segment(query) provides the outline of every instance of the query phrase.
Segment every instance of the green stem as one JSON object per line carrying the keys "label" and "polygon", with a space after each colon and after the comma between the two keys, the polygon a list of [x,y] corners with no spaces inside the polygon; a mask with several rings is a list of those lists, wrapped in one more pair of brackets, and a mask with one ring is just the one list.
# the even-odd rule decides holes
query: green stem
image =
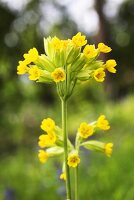
{"label": "green stem", "polygon": [[[78,195],[79,197],[78,190],[78,165],[75,169],[75,200],[78,200]],[[79,138],[79,134],[76,135],[75,145],[75,149],[79,152],[79,145],[80,143]]]}
{"label": "green stem", "polygon": [[67,129],[67,101],[66,99],[62,99],[62,127],[63,131],[64,143],[64,153],[65,165],[66,181],[66,186],[67,200],[71,200],[71,191],[70,182],[70,178],[69,167],[67,163],[68,153],[67,138],[68,140]]}
{"label": "green stem", "polygon": [[75,200],[78,200],[78,165],[75,169]]}

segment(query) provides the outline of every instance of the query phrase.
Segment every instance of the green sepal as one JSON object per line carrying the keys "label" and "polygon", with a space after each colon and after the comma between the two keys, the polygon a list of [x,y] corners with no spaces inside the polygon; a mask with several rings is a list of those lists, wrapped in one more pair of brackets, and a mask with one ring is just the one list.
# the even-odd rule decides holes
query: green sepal
{"label": "green sepal", "polygon": [[63,136],[62,129],[58,126],[55,127],[55,132],[58,137],[62,137]]}
{"label": "green sepal", "polygon": [[74,80],[70,81],[70,84],[68,88],[68,92],[67,96],[68,98],[72,95],[74,88],[76,84],[77,79],[75,78]]}
{"label": "green sepal", "polygon": [[105,143],[94,140],[89,140],[91,141],[87,141],[80,144],[80,146],[82,146],[87,149],[90,150],[98,151],[103,152],[104,152],[104,149]]}
{"label": "green sepal", "polygon": [[[54,70],[56,67],[49,59],[45,54],[41,54],[41,55],[38,60],[39,64],[43,66],[42,67],[46,70],[50,72],[54,71]],[[38,64],[38,63],[37,62],[37,64]]]}
{"label": "green sepal", "polygon": [[61,82],[63,81],[61,81],[56,84],[57,86],[57,90],[60,97],[60,98],[64,98],[66,96],[65,91],[64,87],[65,89],[65,81]]}
{"label": "green sepal", "polygon": [[77,76],[77,80],[78,79],[82,81],[90,80],[89,79],[90,77],[89,70],[83,70],[79,72]]}
{"label": "green sepal", "polygon": [[37,82],[42,83],[52,83],[52,80],[44,77],[40,77],[39,80],[35,81]]}
{"label": "green sepal", "polygon": [[71,71],[76,71],[76,72],[80,71],[83,67],[85,65],[86,61],[83,55],[81,55],[83,54],[79,55],[75,61],[71,64]]}
{"label": "green sepal", "polygon": [[84,68],[87,69],[93,69],[91,70],[95,69],[94,70],[99,68],[103,66],[103,62],[101,61],[93,61],[89,62],[88,64],[86,64]]}
{"label": "green sepal", "polygon": [[56,141],[56,145],[59,146],[63,147],[64,146],[63,139],[63,133],[61,128],[57,126],[55,128],[56,139],[57,137]]}
{"label": "green sepal", "polygon": [[66,61],[66,53],[65,49],[62,49],[60,52],[60,66],[63,67],[65,65]]}
{"label": "green sepal", "polygon": [[74,62],[74,59],[75,61],[78,56],[79,56],[80,52],[80,48],[77,48],[73,47],[71,48],[70,49],[70,50],[67,56],[67,64],[69,64],[73,62]]}
{"label": "green sepal", "polygon": [[57,66],[55,67],[62,67],[61,63],[61,59],[60,50],[56,50],[54,51],[53,60],[52,59],[53,63]]}
{"label": "green sepal", "polygon": [[36,82],[40,82],[44,83],[42,82],[47,83],[52,83],[53,81],[53,80],[50,73],[48,71],[44,70],[42,70],[42,73],[38,81]]}
{"label": "green sepal", "polygon": [[51,39],[51,37],[47,37],[49,38],[44,38],[44,48],[46,55],[49,55],[48,44],[48,43]]}
{"label": "green sepal", "polygon": [[51,42],[52,38],[50,37],[46,38],[44,38],[44,47],[46,54],[50,59],[51,61],[53,59],[54,49],[51,45]]}
{"label": "green sepal", "polygon": [[53,147],[47,148],[46,151],[48,153],[49,157],[52,157],[62,155],[64,152],[64,148],[63,147],[55,146]]}

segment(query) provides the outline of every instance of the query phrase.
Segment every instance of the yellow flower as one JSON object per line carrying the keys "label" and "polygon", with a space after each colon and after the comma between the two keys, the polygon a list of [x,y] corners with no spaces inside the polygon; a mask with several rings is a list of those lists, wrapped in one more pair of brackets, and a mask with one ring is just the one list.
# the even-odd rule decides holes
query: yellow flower
{"label": "yellow flower", "polygon": [[37,60],[39,56],[38,52],[36,48],[33,48],[29,50],[28,53],[23,55],[23,57],[24,57],[27,64],[30,64],[32,62],[38,61]]}
{"label": "yellow flower", "polygon": [[51,145],[55,144],[56,140],[56,135],[53,131],[52,133],[50,133],[47,135],[43,134],[39,136],[39,140],[38,145],[42,148],[48,147],[49,146],[53,146]]}
{"label": "yellow flower", "polygon": [[66,173],[64,172],[60,175],[60,179],[64,180],[65,182],[66,180]]}
{"label": "yellow flower", "polygon": [[108,60],[104,66],[108,71],[112,73],[116,73],[116,71],[115,67],[117,64],[115,60],[113,59],[109,59],[111,60]]}
{"label": "yellow flower", "polygon": [[61,49],[62,47],[62,41],[58,38],[56,36],[52,38],[51,43],[52,47],[57,50]]}
{"label": "yellow flower", "polygon": [[74,151],[75,152],[71,152],[68,156],[68,165],[71,167],[78,167],[76,166],[80,163],[80,159],[78,153]]}
{"label": "yellow flower", "polygon": [[51,75],[53,79],[56,83],[62,81],[66,80],[65,79],[65,74],[64,69],[60,68],[56,68],[51,74]]}
{"label": "yellow flower", "polygon": [[48,132],[48,135],[50,140],[52,144],[55,144],[56,140],[56,135],[54,131],[50,131],[52,132]]}
{"label": "yellow flower", "polygon": [[105,143],[104,150],[105,154],[109,157],[111,157],[113,149],[113,143],[107,143],[106,145]]}
{"label": "yellow flower", "polygon": [[98,51],[99,50],[95,49],[95,45],[86,45],[83,51],[83,54],[88,58],[93,58],[97,56],[98,52]]}
{"label": "yellow flower", "polygon": [[109,53],[112,49],[103,43],[99,43],[98,46],[99,51],[105,53]]}
{"label": "yellow flower", "polygon": [[71,44],[70,40],[69,39],[67,40],[61,40],[63,50],[64,49],[66,49],[69,44]]}
{"label": "yellow flower", "polygon": [[104,81],[105,73],[103,68],[97,68],[99,69],[95,70],[93,75],[96,81],[99,82],[103,82]]}
{"label": "yellow flower", "polygon": [[77,47],[81,47],[85,45],[87,43],[86,36],[80,34],[82,33],[78,32],[75,36],[72,37],[72,44]]}
{"label": "yellow flower", "polygon": [[90,125],[85,122],[81,123],[79,128],[78,131],[80,135],[82,138],[86,138],[92,135],[94,130],[93,126]]}
{"label": "yellow flower", "polygon": [[26,74],[24,73],[28,72],[28,68],[25,61],[19,61],[19,65],[17,67],[17,74],[19,75]]}
{"label": "yellow flower", "polygon": [[42,71],[36,66],[34,66],[30,68],[28,72],[29,74],[29,79],[32,80],[38,80],[40,77],[42,73]]}
{"label": "yellow flower", "polygon": [[107,121],[105,115],[102,115],[98,118],[97,123],[97,127],[103,130],[109,130],[110,128],[110,126],[108,120]]}
{"label": "yellow flower", "polygon": [[70,40],[61,40],[55,36],[55,37],[52,38],[51,43],[52,46],[55,50],[66,49],[69,44],[70,44]]}
{"label": "yellow flower", "polygon": [[54,120],[50,119],[52,118],[46,118],[48,119],[44,119],[41,124],[41,129],[47,132],[48,133],[49,133],[53,132],[55,128],[55,124]]}
{"label": "yellow flower", "polygon": [[48,157],[48,153],[43,150],[39,150],[38,157],[40,161],[40,162],[45,163],[47,161]]}

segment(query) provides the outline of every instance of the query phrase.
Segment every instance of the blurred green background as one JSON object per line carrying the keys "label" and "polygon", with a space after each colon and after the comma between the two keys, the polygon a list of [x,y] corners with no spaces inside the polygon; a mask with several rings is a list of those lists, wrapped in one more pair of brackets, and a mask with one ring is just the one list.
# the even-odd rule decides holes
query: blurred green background
{"label": "blurred green background", "polygon": [[[65,199],[65,192],[64,183],[58,179],[61,172],[61,161],[56,159],[49,160],[45,165],[40,164],[37,157],[38,148],[37,144],[38,136],[41,134],[40,125],[41,120],[46,117],[50,117],[54,118],[57,124],[61,124],[60,102],[57,96],[55,86],[38,84],[29,80],[24,76],[17,76],[16,71],[17,62],[22,59],[23,54],[33,47],[36,47],[40,53],[44,53],[43,44],[43,37],[51,36],[55,35],[62,38],[71,37],[79,31],[86,35],[90,44],[104,42],[112,47],[113,51],[108,55],[101,56],[103,60],[114,58],[118,63],[116,75],[108,75],[104,84],[94,83],[96,82],[82,84],[79,89],[76,88],[74,93],[69,102],[68,117],[68,121],[70,138],[74,141],[74,137],[79,124],[83,121],[90,121],[94,120],[101,114],[105,114],[111,123],[111,130],[107,133],[101,132],[97,135],[97,139],[101,141],[110,141],[114,143],[114,149],[112,157],[110,159],[101,154],[97,154],[94,152],[81,151],[81,158],[79,186],[80,199],[95,200],[134,200],[134,163],[133,159],[134,151],[134,89],[134,58],[133,54],[134,40],[134,1],[130,0],[66,0],[62,1],[58,0],[0,0],[0,161],[0,200],[61,200]],[[73,177],[73,169],[71,172]]]}

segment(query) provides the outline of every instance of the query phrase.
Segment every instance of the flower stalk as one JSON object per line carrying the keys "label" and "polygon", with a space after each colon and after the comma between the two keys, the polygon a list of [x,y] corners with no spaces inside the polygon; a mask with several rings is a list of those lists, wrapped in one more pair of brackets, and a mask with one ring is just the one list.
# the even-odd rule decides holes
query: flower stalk
{"label": "flower stalk", "polygon": [[79,197],[78,190],[79,192],[78,185],[78,165],[75,169],[75,200],[79,200],[78,195]]}
{"label": "flower stalk", "polygon": [[102,53],[109,53],[112,49],[108,46],[103,43],[99,43],[97,47],[91,44],[87,44],[86,36],[83,35],[79,32],[74,36],[70,39],[62,40],[56,37],[52,37],[44,38],[44,46],[45,50],[44,54],[39,55],[39,54],[36,48],[32,48],[27,53],[23,55],[24,59],[20,61],[17,67],[17,74],[20,75],[27,74],[29,79],[30,80],[42,83],[55,84],[57,89],[57,92],[61,101],[62,127],[60,128],[53,119],[49,118],[43,119],[40,126],[42,133],[39,137],[38,145],[41,149],[39,150],[38,157],[41,163],[47,163],[45,162],[53,157],[64,155],[63,162],[62,172],[59,178],[66,182],[66,200],[71,200],[71,188],[70,175],[69,168],[73,168],[75,176],[75,185],[74,187],[75,191],[73,196],[75,196],[75,200],[79,200],[78,187],[79,187],[78,178],[78,166],[80,163],[80,157],[79,153],[82,147],[88,150],[99,152],[104,154],[109,157],[112,155],[113,143],[106,143],[94,140],[91,139],[91,136],[95,134],[99,130],[106,131],[110,129],[110,125],[104,114],[100,116],[98,119],[90,123],[88,122],[82,122],[76,132],[75,137],[75,144],[73,145],[69,139],[68,135],[67,124],[67,107],[68,99],[73,93],[75,86],[80,84],[86,81],[96,81],[100,83],[104,81],[106,76],[106,71],[112,73],[116,73],[116,68],[117,62],[113,59],[108,60],[105,64],[102,60],[99,60],[99,55]]}
{"label": "flower stalk", "polygon": [[67,142],[68,138],[67,129],[67,99],[63,99],[61,100],[62,106],[62,125],[63,133],[64,149],[64,155],[65,165],[66,181],[66,190],[67,200],[71,200],[71,191],[70,180],[70,176],[69,167],[67,163],[68,153],[68,149]]}

